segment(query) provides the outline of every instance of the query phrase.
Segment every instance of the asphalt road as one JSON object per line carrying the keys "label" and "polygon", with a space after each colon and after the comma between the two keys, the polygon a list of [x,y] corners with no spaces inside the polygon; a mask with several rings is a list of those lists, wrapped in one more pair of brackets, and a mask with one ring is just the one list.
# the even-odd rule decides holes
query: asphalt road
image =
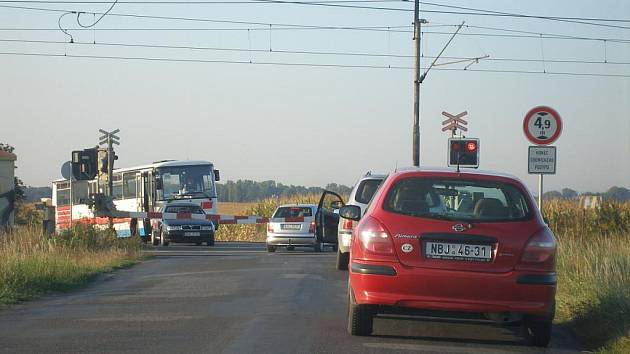
{"label": "asphalt road", "polygon": [[105,276],[87,288],[68,294],[54,295],[30,302],[0,309],[0,352],[48,353],[55,352],[140,352],[163,353],[203,352],[248,353],[375,353],[398,352],[447,353],[576,353],[573,339],[557,329],[549,349],[541,349],[524,346],[516,328],[463,324],[382,318],[375,319],[375,334],[370,337],[351,337],[346,332],[346,301],[347,273],[334,270],[334,253],[330,251],[321,254],[305,251],[267,253],[260,244],[218,244],[214,247],[173,246],[153,250],[154,258],[137,266]]}

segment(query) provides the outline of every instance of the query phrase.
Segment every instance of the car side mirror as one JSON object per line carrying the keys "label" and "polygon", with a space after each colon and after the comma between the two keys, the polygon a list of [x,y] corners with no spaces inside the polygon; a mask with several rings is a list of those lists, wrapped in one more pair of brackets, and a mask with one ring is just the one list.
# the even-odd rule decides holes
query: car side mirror
{"label": "car side mirror", "polygon": [[355,221],[359,221],[361,217],[361,210],[359,206],[351,205],[345,205],[347,206],[342,206],[339,210],[339,215],[343,218]]}
{"label": "car side mirror", "polygon": [[214,175],[215,181],[220,181],[220,171],[218,170],[214,170]]}

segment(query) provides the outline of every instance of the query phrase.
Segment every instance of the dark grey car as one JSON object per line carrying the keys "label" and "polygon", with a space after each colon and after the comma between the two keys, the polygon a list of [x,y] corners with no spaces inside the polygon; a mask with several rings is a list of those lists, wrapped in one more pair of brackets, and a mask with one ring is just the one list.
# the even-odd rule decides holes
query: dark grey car
{"label": "dark grey car", "polygon": [[[214,230],[214,223],[206,218],[205,212],[197,205],[189,203],[179,202],[174,202],[166,205],[163,210],[163,218],[157,222],[153,229],[152,240],[153,245],[157,245],[168,246],[170,242],[181,243],[193,243],[200,245],[205,242],[209,246],[213,246],[215,237]],[[183,213],[190,214],[190,218],[176,218]]]}

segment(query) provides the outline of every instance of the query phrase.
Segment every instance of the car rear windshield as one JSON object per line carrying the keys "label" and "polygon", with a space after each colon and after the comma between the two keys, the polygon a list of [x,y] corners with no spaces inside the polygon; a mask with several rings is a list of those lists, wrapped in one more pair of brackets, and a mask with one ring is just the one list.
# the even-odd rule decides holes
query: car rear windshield
{"label": "car rear windshield", "polygon": [[382,182],[382,179],[368,179],[361,181],[359,185],[355,194],[355,200],[360,203],[364,204],[368,204],[371,200],[374,194]]}
{"label": "car rear windshield", "polygon": [[190,205],[192,206],[168,206],[166,207],[164,212],[167,213],[186,213],[199,214],[203,214],[204,212],[200,207]]}
{"label": "car rear windshield", "polygon": [[394,213],[428,218],[476,222],[503,221],[514,221],[528,219],[531,215],[531,211],[524,194],[516,186],[506,183],[494,181],[482,181],[445,178],[441,179],[416,177],[399,180],[388,192],[383,208]]}
{"label": "car rear windshield", "polygon": [[276,218],[299,217],[312,217],[312,211],[311,207],[279,207],[272,218]]}

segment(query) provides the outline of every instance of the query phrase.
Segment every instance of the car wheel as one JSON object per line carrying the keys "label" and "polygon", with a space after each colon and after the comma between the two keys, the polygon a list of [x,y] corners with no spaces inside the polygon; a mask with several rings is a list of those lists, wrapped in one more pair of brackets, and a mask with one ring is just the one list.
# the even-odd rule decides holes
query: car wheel
{"label": "car wheel", "polygon": [[272,253],[276,251],[276,247],[275,246],[267,245],[267,251],[271,253]]}
{"label": "car wheel", "polygon": [[215,242],[214,237],[214,235],[210,240],[206,242],[206,245],[209,246],[214,246]]}
{"label": "car wheel", "polygon": [[338,250],[338,246],[337,244],[333,244],[332,246],[332,250],[335,252],[339,251]]}
{"label": "car wheel", "polygon": [[338,270],[348,270],[349,258],[349,252],[343,252],[343,253],[339,250],[337,250],[336,266]]}
{"label": "car wheel", "polygon": [[356,304],[351,293],[350,286],[348,289],[348,299],[347,322],[347,330],[350,335],[361,336],[370,336],[373,330],[373,319],[374,315],[371,309],[364,305],[360,305]]}
{"label": "car wheel", "polygon": [[201,246],[202,244],[202,242],[196,242],[196,246]]}
{"label": "car wheel", "polygon": [[322,243],[320,241],[316,241],[315,245],[314,246],[314,252],[322,252],[323,248]]}
{"label": "car wheel", "polygon": [[161,229],[160,234],[160,245],[164,247],[168,246],[169,244],[169,243],[166,239],[165,234]]}
{"label": "car wheel", "polygon": [[540,347],[546,347],[549,343],[551,339],[552,327],[552,320],[544,320],[526,319],[523,324],[523,328],[525,337],[529,345]]}
{"label": "car wheel", "polygon": [[287,246],[287,251],[294,251],[295,249],[295,247],[293,246]]}

